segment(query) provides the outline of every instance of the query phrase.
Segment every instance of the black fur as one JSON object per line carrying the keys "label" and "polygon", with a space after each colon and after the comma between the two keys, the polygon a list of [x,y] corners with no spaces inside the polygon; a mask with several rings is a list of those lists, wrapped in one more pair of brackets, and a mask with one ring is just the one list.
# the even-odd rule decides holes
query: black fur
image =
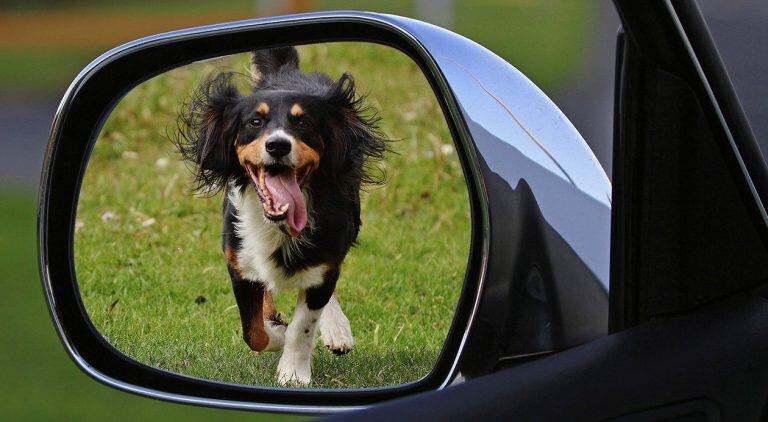
{"label": "black fur", "polygon": [[299,64],[299,57],[295,48],[291,47],[284,47],[265,50],[258,50],[253,52],[252,63],[254,67],[262,77],[267,77],[278,73],[284,66],[286,71],[293,71],[298,70]]}
{"label": "black fur", "polygon": [[330,299],[332,295],[341,272],[337,266],[326,273],[323,284],[307,289],[306,296],[306,302],[309,309],[314,310],[320,309],[324,307]]}
{"label": "black fur", "polygon": [[173,141],[184,159],[189,164],[194,175],[194,189],[198,191],[207,190],[211,195],[221,190],[229,179],[241,171],[231,142],[225,142],[235,138],[239,127],[235,108],[242,96],[234,86],[231,73],[224,73],[204,80],[184,104],[177,120],[177,129]]}

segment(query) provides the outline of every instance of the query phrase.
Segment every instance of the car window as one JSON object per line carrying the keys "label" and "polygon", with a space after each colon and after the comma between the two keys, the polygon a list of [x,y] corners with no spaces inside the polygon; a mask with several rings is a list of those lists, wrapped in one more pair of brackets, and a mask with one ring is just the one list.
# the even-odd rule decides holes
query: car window
{"label": "car window", "polygon": [[768,74],[765,70],[768,66],[768,57],[765,53],[765,47],[768,42],[768,3],[764,0],[735,0],[726,2],[715,0],[699,0],[699,5],[748,119],[764,157],[768,156],[768,89]]}

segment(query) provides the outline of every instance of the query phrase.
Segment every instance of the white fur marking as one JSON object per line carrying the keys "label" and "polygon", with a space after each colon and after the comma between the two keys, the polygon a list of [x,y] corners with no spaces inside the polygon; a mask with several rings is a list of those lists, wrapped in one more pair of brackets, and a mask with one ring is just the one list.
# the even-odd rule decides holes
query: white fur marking
{"label": "white fur marking", "polygon": [[291,142],[292,146],[295,142],[295,138],[286,132],[282,129],[277,129],[272,132],[268,136],[267,140],[274,138],[280,137],[288,139]]}
{"label": "white fur marking", "polygon": [[353,336],[349,320],[343,312],[338,301],[332,296],[324,309],[319,323],[321,336],[324,344],[331,352],[341,354],[349,352],[355,346],[355,340]]}
{"label": "white fur marking", "polygon": [[263,351],[268,352],[275,351],[279,351],[283,349],[285,340],[285,333],[287,328],[285,325],[274,323],[268,320],[264,320],[264,327],[269,339],[269,341],[267,345]]}
{"label": "white fur marking", "polygon": [[311,381],[311,366],[312,354],[318,321],[324,309],[313,310],[309,309],[306,303],[306,292],[302,290],[298,296],[296,308],[291,322],[288,326],[285,335],[285,343],[282,356],[279,361],[277,371],[277,380],[282,385],[289,385],[308,386]]}
{"label": "white fur marking", "polygon": [[294,239],[280,230],[280,225],[266,219],[261,202],[254,190],[249,186],[241,196],[238,188],[229,189],[229,199],[234,205],[237,210],[237,220],[234,224],[236,233],[242,241],[242,246],[238,253],[238,262],[243,278],[250,280],[257,280],[263,282],[269,291],[276,293],[290,289],[306,289],[322,284],[324,275],[328,269],[326,265],[320,265],[301,270],[289,276],[272,260],[271,255],[281,246],[286,246],[287,258],[298,249],[294,243],[303,241]]}

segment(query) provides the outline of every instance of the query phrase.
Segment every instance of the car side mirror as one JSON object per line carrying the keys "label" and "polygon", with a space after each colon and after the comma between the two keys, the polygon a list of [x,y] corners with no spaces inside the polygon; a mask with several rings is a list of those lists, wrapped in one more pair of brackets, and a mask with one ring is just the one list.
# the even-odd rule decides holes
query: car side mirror
{"label": "car side mirror", "polygon": [[[454,33],[426,23],[396,16],[356,12],[326,12],[252,20],[171,32],[134,41],[105,53],[82,71],[68,89],[55,116],[42,176],[38,223],[41,274],[52,318],[68,353],[81,369],[100,382],[125,391],[165,400],[221,407],[297,413],[327,413],[359,408],[420,392],[438,389],[584,343],[607,334],[611,192],[611,184],[583,138],[552,101],[521,72],[485,48]],[[84,305],[75,267],[74,241],[79,198],[88,163],[104,123],[125,94],[143,82],[173,68],[216,57],[278,47],[328,42],[359,41],[394,47],[412,59],[425,76],[446,119],[467,188],[471,228],[466,269],[449,331],[432,369],[422,378],[395,386],[333,390],[253,386],[210,380],[173,372],[129,358],[106,339],[94,325]]]}

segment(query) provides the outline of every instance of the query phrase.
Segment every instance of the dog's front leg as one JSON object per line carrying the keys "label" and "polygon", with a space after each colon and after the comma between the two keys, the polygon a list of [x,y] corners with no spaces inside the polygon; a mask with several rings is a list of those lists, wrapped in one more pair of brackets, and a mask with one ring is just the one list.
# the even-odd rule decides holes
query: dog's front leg
{"label": "dog's front leg", "polygon": [[332,294],[339,276],[339,270],[337,268],[328,271],[325,275],[322,284],[299,292],[296,309],[285,333],[285,342],[282,355],[278,364],[277,379],[281,385],[287,385],[308,386],[311,380],[311,363],[317,326],[322,313]]}
{"label": "dog's front leg", "polygon": [[335,355],[342,355],[351,351],[355,344],[355,340],[353,336],[349,320],[341,309],[337,294],[335,290],[328,303],[325,307],[319,322],[319,328],[323,342],[328,350]]}
{"label": "dog's front leg", "polygon": [[282,349],[284,340],[285,324],[280,320],[272,302],[271,294],[265,291],[264,285],[260,282],[247,280],[242,278],[238,269],[230,263],[228,266],[232,282],[233,289],[241,319],[243,339],[251,350],[258,352],[267,351],[277,351]]}

